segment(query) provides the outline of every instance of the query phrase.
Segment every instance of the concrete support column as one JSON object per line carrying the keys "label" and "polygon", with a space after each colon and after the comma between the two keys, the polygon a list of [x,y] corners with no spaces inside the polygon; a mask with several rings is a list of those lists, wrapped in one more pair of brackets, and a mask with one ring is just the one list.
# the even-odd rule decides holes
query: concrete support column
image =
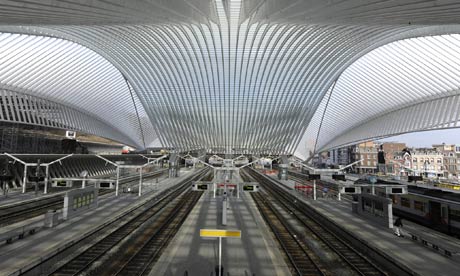
{"label": "concrete support column", "polygon": [[286,164],[279,164],[279,168],[278,177],[279,180],[288,180],[288,165]]}
{"label": "concrete support column", "polygon": [[119,181],[120,173],[120,169],[117,165],[116,170],[116,180],[115,195],[118,196],[119,190]]}
{"label": "concrete support column", "polygon": [[142,185],[143,183],[142,172],[143,174],[142,170],[144,169],[140,168],[140,172],[139,187],[139,191],[138,196],[141,196],[142,194]]}
{"label": "concrete support column", "polygon": [[28,166],[26,165],[24,165],[24,173],[23,182],[22,193],[25,193],[26,191],[27,175],[27,170]]}
{"label": "concrete support column", "polygon": [[44,194],[47,194],[49,179],[49,165],[46,165],[45,172],[44,187]]}
{"label": "concrete support column", "polygon": [[172,178],[178,177],[178,167],[179,169],[178,162],[178,157],[176,153],[170,153],[169,162],[169,177]]}
{"label": "concrete support column", "polygon": [[223,226],[227,225],[227,200],[225,196],[222,203],[222,224]]}
{"label": "concrete support column", "polygon": [[281,180],[288,180],[288,170],[289,162],[287,156],[283,155],[282,157],[281,155],[279,166],[278,179]]}

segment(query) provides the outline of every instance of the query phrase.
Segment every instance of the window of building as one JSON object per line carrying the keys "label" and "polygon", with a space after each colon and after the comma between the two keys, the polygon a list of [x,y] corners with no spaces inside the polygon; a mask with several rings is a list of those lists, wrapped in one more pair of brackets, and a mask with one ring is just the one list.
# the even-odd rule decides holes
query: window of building
{"label": "window of building", "polygon": [[405,207],[410,208],[410,199],[403,197],[401,197],[401,206]]}
{"label": "window of building", "polygon": [[442,163],[442,159],[438,158],[437,161],[438,164]]}
{"label": "window of building", "polygon": [[413,158],[413,162],[417,162],[417,158]]}
{"label": "window of building", "polygon": [[423,212],[425,211],[425,204],[423,202],[417,201],[414,200],[414,209]]}

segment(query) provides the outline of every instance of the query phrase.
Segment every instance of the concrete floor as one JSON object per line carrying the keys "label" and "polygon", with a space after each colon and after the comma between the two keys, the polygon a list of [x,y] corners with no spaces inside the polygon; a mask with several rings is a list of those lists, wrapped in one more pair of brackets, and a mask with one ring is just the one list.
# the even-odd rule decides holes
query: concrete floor
{"label": "concrete floor", "polygon": [[9,245],[0,244],[0,275],[8,275],[16,273],[22,269],[27,268],[39,263],[41,258],[45,258],[52,255],[57,252],[66,245],[85,236],[89,232],[106,222],[118,216],[132,208],[154,197],[156,193],[168,188],[189,177],[191,171],[185,171],[181,173],[180,177],[171,179],[162,177],[158,183],[153,180],[144,182],[144,193],[142,197],[138,197],[137,194],[126,194],[120,193],[120,197],[115,197],[113,194],[104,198],[96,209],[91,209],[76,216],[71,219],[64,222],[53,228],[46,228],[32,236],[28,236]]}
{"label": "concrete floor", "polygon": [[222,198],[212,198],[212,191],[204,194],[187,219],[173,240],[152,269],[150,275],[185,275],[185,271],[190,275],[214,275],[215,268],[218,263],[218,238],[200,238],[199,229],[224,229],[241,230],[242,238],[223,238],[222,261],[224,269],[224,275],[291,275],[277,246],[249,194],[243,192],[240,199],[229,197],[229,204],[227,226],[222,226],[221,221],[222,215],[221,210]]}

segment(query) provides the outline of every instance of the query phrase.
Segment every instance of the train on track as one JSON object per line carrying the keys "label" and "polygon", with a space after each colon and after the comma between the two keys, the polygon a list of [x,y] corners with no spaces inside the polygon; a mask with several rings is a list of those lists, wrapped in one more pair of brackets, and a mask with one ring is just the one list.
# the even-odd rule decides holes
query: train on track
{"label": "train on track", "polygon": [[410,186],[409,190],[409,194],[405,195],[392,196],[393,202],[393,211],[394,215],[399,216],[439,231],[452,235],[460,237],[460,194],[434,189],[427,189],[414,186]]}
{"label": "train on track", "polygon": [[[430,228],[450,235],[460,237],[460,193],[456,193],[452,191],[448,191],[437,189],[431,189],[412,185],[408,185],[408,194],[402,195],[390,195],[393,202],[393,214]],[[383,189],[376,188],[376,193],[385,196]],[[436,184],[437,188],[452,188],[446,186],[447,184]],[[399,184],[389,181],[378,181],[382,184]],[[289,172],[297,177],[302,177],[302,175],[291,172]],[[317,183],[320,186],[328,182],[320,181]],[[331,190],[335,189],[332,183],[328,186]],[[368,184],[363,181],[356,182],[362,184]],[[449,184],[453,187],[457,185]]]}

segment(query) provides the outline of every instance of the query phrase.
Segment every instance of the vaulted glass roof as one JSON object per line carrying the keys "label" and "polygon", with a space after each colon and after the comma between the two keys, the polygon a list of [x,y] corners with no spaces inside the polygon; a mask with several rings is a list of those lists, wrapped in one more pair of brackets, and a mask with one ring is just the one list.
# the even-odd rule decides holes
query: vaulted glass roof
{"label": "vaulted glass roof", "polygon": [[[170,147],[180,150],[204,149],[216,152],[294,154],[305,158],[317,151],[371,138],[424,129],[456,127],[457,67],[458,40],[460,5],[452,2],[433,5],[432,1],[373,1],[369,3],[355,0],[337,2],[307,1],[212,0],[166,1],[57,1],[50,3],[0,0],[0,61],[0,84],[3,90],[33,96],[76,111],[77,120],[64,120],[69,116],[59,111],[61,126],[92,132],[141,148],[151,145]],[[77,124],[78,120],[87,122],[88,116],[99,123],[91,125]],[[436,110],[437,113],[422,113],[426,109]]]}
{"label": "vaulted glass roof", "polygon": [[460,127],[460,77],[460,34],[447,35],[423,37],[397,41],[383,46],[365,55],[346,69],[332,86],[323,100],[314,117],[304,138],[316,136],[307,146],[309,151],[317,151],[346,145],[374,138],[422,130]]}

